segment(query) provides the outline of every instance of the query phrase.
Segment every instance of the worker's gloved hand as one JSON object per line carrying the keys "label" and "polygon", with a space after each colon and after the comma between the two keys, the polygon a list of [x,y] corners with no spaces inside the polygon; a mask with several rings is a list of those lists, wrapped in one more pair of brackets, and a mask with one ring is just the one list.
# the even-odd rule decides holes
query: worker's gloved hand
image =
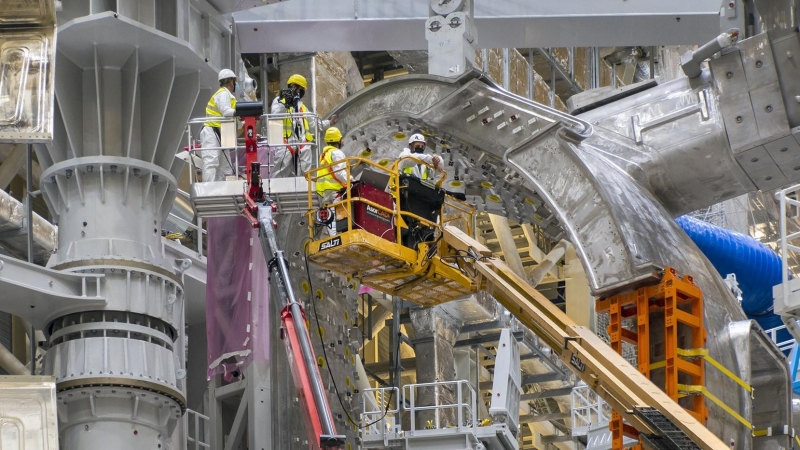
{"label": "worker's gloved hand", "polygon": [[437,155],[435,156],[434,156],[432,160],[433,162],[434,168],[438,170],[442,170],[442,158]]}
{"label": "worker's gloved hand", "polygon": [[339,119],[338,116],[334,114],[330,118],[330,126],[333,126],[337,124]]}

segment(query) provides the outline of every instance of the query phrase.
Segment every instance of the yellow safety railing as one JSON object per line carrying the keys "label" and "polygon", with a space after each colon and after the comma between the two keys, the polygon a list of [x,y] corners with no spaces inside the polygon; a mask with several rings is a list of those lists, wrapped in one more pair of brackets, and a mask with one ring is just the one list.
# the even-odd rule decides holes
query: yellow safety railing
{"label": "yellow safety railing", "polygon": [[[437,170],[434,166],[412,156],[408,156],[397,160],[391,166],[387,167],[361,157],[348,157],[342,160],[319,166],[305,173],[305,178],[309,181],[308,198],[308,209],[309,237],[314,240],[314,217],[315,209],[313,203],[314,195],[317,195],[312,184],[321,178],[328,176],[332,172],[336,172],[333,167],[344,163],[348,181],[352,179],[355,168],[362,165],[369,169],[389,175],[389,183],[388,188],[394,201],[392,209],[365,198],[352,196],[352,183],[348,182],[345,188],[345,194],[341,199],[326,205],[320,205],[335,210],[346,210],[347,226],[347,231],[353,231],[352,203],[361,202],[391,216],[396,232],[395,241],[400,245],[402,237],[401,229],[408,228],[404,219],[414,219],[423,226],[441,228],[445,222],[464,221],[471,235],[475,208],[468,204],[447,196],[445,198],[445,203],[440,211],[438,223],[433,222],[418,215],[401,209],[399,199],[403,188],[398,181],[400,176],[399,162],[404,159],[410,159],[421,165]],[[435,188],[440,188],[446,176],[445,170],[438,170],[442,175],[435,184]],[[445,220],[444,215],[446,206],[458,212]]]}

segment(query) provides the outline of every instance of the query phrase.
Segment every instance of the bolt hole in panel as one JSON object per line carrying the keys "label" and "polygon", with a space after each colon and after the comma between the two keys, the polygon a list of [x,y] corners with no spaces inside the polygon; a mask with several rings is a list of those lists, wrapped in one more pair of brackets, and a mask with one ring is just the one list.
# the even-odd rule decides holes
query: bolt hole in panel
{"label": "bolt hole in panel", "polygon": [[0,142],[33,143],[45,143],[52,140],[53,122],[53,66],[55,43],[55,14],[52,1],[4,0],[0,9]]}

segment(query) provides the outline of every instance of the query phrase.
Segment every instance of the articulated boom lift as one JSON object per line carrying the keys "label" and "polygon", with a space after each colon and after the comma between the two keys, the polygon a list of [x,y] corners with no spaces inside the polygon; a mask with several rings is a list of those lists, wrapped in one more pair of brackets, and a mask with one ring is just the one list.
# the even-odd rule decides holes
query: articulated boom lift
{"label": "articulated boom lift", "polygon": [[276,224],[272,214],[277,211],[277,206],[265,193],[263,189],[257,152],[257,143],[256,122],[262,115],[263,105],[259,103],[241,103],[237,105],[236,113],[243,121],[247,175],[247,182],[244,194],[245,205],[243,214],[259,232],[259,237],[272,279],[276,284],[280,297],[285,303],[281,312],[283,342],[285,344],[296,388],[307,420],[310,448],[334,450],[338,449],[343,445],[345,436],[337,434],[332,415],[321,379],[305,320],[305,314],[301,305],[295,296],[289,280],[288,264],[278,244],[275,232]]}
{"label": "articulated boom lift", "polygon": [[[446,195],[439,187],[402,174],[396,164],[388,169],[361,158],[347,158],[348,177],[361,168],[361,180],[346,187],[339,201],[321,207],[337,210],[336,217],[325,221],[328,227],[337,227],[334,236],[317,237],[319,227],[314,225],[315,212],[309,187],[310,261],[333,272],[358,279],[364,284],[391,295],[400,296],[424,305],[439,304],[482,290],[491,294],[517,318],[542,338],[554,351],[559,352],[563,362],[638,431],[642,442],[655,449],[686,449],[725,450],[729,447],[612,349],[589,329],[578,325],[481,244],[470,237],[474,209]],[[325,174],[328,166],[307,173],[309,184]],[[370,180],[378,180],[371,190],[362,186]],[[464,218],[465,226],[455,227],[459,218]],[[390,196],[390,202],[381,201],[381,195]],[[366,174],[372,172],[384,173],[384,177]]]}

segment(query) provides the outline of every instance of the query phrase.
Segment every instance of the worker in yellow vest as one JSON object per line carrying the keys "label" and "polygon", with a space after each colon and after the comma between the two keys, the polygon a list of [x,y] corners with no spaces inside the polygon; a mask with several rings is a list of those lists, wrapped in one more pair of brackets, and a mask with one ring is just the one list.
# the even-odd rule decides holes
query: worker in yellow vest
{"label": "worker in yellow vest", "polygon": [[[224,69],[219,72],[218,78],[220,87],[209,100],[206,109],[206,117],[233,117],[235,112],[236,100],[233,94],[236,89],[236,81],[237,77],[231,69]],[[214,150],[202,151],[203,168],[202,175],[202,182],[224,181],[226,176],[234,173],[230,155],[226,151]],[[202,148],[218,148],[222,145],[220,136],[221,123],[212,120],[205,122],[200,134]]]}
{"label": "worker in yellow vest", "polygon": [[[324,167],[333,164],[333,165],[317,171],[317,176],[315,188],[317,193],[321,198],[320,203],[323,207],[339,200],[343,189],[348,185],[349,181],[345,161],[346,156],[341,149],[343,136],[338,128],[334,127],[330,127],[325,131],[324,139],[327,144],[322,151],[319,162],[319,167]],[[336,235],[336,213],[333,208],[328,208],[328,217],[333,219],[328,226],[329,235]],[[342,161],[340,164],[334,164],[338,161]]]}
{"label": "worker in yellow vest", "polygon": [[[307,171],[311,169],[314,162],[313,152],[308,144],[313,142],[317,128],[324,130],[337,123],[338,119],[335,115],[329,120],[312,120],[308,117],[284,118],[283,123],[283,136],[286,146],[277,148],[275,152],[271,173],[271,177],[287,177],[302,176]],[[310,112],[302,100],[308,87],[306,78],[298,74],[293,74],[287,81],[287,89],[283,89],[273,101],[271,107],[271,114],[302,113]]]}
{"label": "worker in yellow vest", "polygon": [[[426,142],[425,137],[420,130],[415,130],[410,137],[408,142],[409,146],[402,151],[398,157],[398,167],[401,173],[411,175],[421,180],[425,181],[429,180],[433,181],[437,179],[440,173],[436,171],[443,169],[442,160],[440,156],[433,154],[425,154]],[[434,166],[435,170],[408,157],[412,157]]]}

